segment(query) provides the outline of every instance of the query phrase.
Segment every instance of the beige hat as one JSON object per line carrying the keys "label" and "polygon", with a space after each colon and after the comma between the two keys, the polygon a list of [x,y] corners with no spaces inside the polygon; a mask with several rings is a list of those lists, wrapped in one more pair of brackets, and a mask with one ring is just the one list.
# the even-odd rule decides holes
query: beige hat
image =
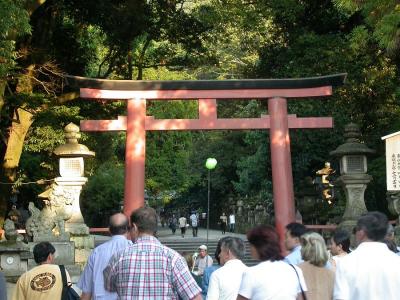
{"label": "beige hat", "polygon": [[206,245],[203,245],[199,246],[200,251],[201,250],[203,250],[207,251],[207,246]]}

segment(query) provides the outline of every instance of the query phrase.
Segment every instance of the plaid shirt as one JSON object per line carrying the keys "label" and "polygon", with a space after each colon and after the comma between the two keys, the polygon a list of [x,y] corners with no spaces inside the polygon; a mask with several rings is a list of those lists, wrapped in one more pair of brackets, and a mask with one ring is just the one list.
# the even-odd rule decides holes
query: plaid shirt
{"label": "plaid shirt", "polygon": [[120,299],[191,299],[202,292],[201,290],[191,275],[184,258],[175,251],[163,245],[154,236],[144,236],[138,238],[135,244],[114,255],[111,259],[107,267],[103,270],[105,288],[109,291],[116,291]]}

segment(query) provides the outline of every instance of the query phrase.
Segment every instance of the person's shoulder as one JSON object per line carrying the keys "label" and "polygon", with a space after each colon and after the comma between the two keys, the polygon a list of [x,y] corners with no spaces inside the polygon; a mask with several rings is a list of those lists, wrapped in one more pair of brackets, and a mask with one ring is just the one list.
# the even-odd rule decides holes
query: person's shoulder
{"label": "person's shoulder", "polygon": [[26,276],[30,276],[37,273],[44,272],[55,273],[53,274],[61,273],[59,265],[55,264],[43,264],[36,266],[30,270],[23,274],[26,274]]}
{"label": "person's shoulder", "polygon": [[165,245],[161,244],[160,245],[161,249],[165,252],[165,254],[173,258],[178,259],[184,259],[177,251]]}
{"label": "person's shoulder", "polygon": [[300,250],[296,249],[290,253],[284,258],[284,262],[291,264],[295,264],[296,265],[304,261],[301,260],[301,254]]}

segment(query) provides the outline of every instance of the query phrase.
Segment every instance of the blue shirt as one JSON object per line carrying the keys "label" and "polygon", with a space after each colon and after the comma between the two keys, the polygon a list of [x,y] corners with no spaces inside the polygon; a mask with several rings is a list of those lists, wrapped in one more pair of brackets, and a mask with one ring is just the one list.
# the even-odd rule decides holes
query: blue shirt
{"label": "blue shirt", "polygon": [[83,272],[77,284],[77,285],[83,292],[91,294],[93,300],[107,299],[116,300],[118,297],[117,293],[111,293],[105,290],[104,288],[103,271],[108,264],[111,257],[116,253],[133,244],[132,242],[121,235],[115,235],[108,241],[95,248],[92,252],[90,256]]}
{"label": "blue shirt", "polygon": [[220,268],[220,265],[212,265],[210,266],[205,268],[203,275],[202,284],[202,293],[203,299],[206,299],[210,278],[212,273],[219,268]]}
{"label": "blue shirt", "polygon": [[301,255],[301,246],[299,245],[292,250],[290,254],[289,254],[284,258],[284,262],[295,265],[297,265],[303,262],[304,262]]}

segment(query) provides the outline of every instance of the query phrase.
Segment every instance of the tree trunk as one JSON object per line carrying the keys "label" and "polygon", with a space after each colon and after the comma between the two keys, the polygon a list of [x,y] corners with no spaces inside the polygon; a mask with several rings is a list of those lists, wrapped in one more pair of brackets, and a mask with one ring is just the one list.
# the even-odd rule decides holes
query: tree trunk
{"label": "tree trunk", "polygon": [[[14,114],[14,118],[12,124],[10,133],[4,158],[2,165],[2,173],[0,177],[1,181],[7,183],[12,183],[16,181],[17,170],[22,152],[25,138],[28,131],[33,121],[32,114],[22,108],[18,108]],[[2,184],[0,187],[0,226],[2,227],[6,213],[12,185],[6,185]]]}
{"label": "tree trunk", "polygon": [[7,83],[6,80],[0,80],[0,114],[1,116],[1,112],[5,102],[4,99],[5,88]]}
{"label": "tree trunk", "polygon": [[3,164],[4,174],[11,182],[15,180],[16,172],[17,167],[18,167],[23,148],[25,137],[33,121],[32,114],[29,112],[19,107],[14,114],[14,118],[12,124],[7,146],[6,152],[4,158]]}

